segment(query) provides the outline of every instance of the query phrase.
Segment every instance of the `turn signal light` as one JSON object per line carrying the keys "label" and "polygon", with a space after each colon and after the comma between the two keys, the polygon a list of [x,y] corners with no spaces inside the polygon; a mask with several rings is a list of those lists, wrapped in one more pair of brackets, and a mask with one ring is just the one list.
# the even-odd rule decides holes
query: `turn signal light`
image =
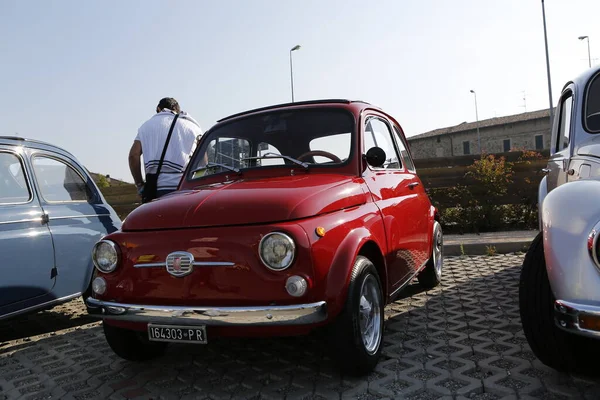
{"label": "turn signal light", "polygon": [[324,227],[317,227],[315,231],[316,231],[317,236],[322,237],[324,236],[326,232]]}
{"label": "turn signal light", "polygon": [[584,315],[580,315],[578,319],[579,324],[580,328],[588,330],[596,331],[600,331],[600,316]]}

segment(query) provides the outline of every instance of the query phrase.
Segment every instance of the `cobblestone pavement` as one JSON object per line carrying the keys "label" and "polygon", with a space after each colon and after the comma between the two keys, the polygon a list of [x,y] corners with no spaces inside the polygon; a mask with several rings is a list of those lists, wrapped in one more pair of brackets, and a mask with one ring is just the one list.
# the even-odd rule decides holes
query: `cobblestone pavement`
{"label": "cobblestone pavement", "polygon": [[220,339],[206,346],[180,345],[170,347],[165,358],[146,364],[129,363],[118,358],[109,350],[98,323],[87,318],[80,299],[66,305],[0,325],[0,399],[124,399],[129,398],[152,399],[369,399],[392,398],[423,399],[450,398],[463,399],[527,399],[600,398],[600,380],[563,375],[543,366],[530,351],[520,327],[517,286],[522,255],[491,256],[446,258],[443,285],[426,293],[415,284],[406,289],[404,296],[386,309],[387,324],[383,358],[374,373],[362,379],[340,376],[317,337],[261,340]]}

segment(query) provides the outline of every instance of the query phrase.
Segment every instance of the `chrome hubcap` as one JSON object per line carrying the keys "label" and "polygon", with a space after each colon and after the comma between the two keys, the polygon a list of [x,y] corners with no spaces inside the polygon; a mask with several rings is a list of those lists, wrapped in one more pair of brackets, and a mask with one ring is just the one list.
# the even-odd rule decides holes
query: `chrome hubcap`
{"label": "chrome hubcap", "polygon": [[373,275],[368,275],[362,284],[359,305],[359,314],[361,335],[366,351],[370,354],[376,353],[380,345],[382,333],[381,330],[381,306],[379,292],[379,288],[376,280]]}
{"label": "chrome hubcap", "polygon": [[436,222],[434,226],[433,243],[433,254],[435,271],[437,276],[441,278],[443,263],[443,236],[442,231],[440,225]]}

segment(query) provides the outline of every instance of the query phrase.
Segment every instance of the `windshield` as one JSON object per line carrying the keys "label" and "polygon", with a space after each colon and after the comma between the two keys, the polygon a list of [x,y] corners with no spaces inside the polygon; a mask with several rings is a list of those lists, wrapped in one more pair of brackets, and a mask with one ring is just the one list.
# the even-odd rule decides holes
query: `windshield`
{"label": "windshield", "polygon": [[352,114],[342,109],[325,108],[280,111],[249,117],[223,125],[207,133],[192,161],[188,179],[195,179],[214,174],[234,171],[242,173],[244,169],[282,166],[286,165],[297,168],[309,168],[313,166],[339,166],[349,159],[353,145],[352,134],[354,127],[354,120]]}

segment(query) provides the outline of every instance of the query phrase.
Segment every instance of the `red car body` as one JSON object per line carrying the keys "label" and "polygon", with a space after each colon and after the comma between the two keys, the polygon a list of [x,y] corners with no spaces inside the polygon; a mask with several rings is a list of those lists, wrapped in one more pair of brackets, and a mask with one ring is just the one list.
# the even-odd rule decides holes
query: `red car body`
{"label": "red car body", "polygon": [[[426,265],[432,254],[434,225],[437,215],[414,168],[405,138],[397,121],[380,109],[363,102],[333,100],[288,104],[251,111],[222,120],[203,136],[197,148],[220,126],[244,118],[288,110],[313,109],[340,109],[350,114],[354,122],[350,155],[346,161],[336,166],[311,165],[307,170],[295,164],[266,168],[248,168],[241,174],[226,171],[191,181],[189,165],[177,192],[137,208],[124,221],[121,230],[104,238],[115,243],[119,254],[118,266],[112,273],[94,272],[106,282],[104,294],[94,293],[88,304],[89,313],[101,315],[107,325],[145,332],[151,319],[128,318],[106,304],[130,304],[163,307],[196,307],[206,310],[298,305],[320,303],[320,317],[305,323],[269,325],[268,315],[263,323],[236,324],[207,321],[207,336],[232,335],[242,336],[303,334],[334,321],[344,308],[355,260],[360,254],[368,257],[374,265],[380,280],[384,304],[390,302]],[[363,146],[365,120],[374,117],[386,123],[406,150],[401,155],[400,169],[370,168]],[[261,239],[271,232],[283,232],[295,240],[295,256],[292,265],[282,271],[267,269],[261,259],[259,246]],[[166,272],[163,266],[169,254],[175,251],[189,252],[198,264],[188,276],[176,277]],[[286,290],[286,280],[292,276],[303,277],[307,284],[306,294],[294,298]]]}

